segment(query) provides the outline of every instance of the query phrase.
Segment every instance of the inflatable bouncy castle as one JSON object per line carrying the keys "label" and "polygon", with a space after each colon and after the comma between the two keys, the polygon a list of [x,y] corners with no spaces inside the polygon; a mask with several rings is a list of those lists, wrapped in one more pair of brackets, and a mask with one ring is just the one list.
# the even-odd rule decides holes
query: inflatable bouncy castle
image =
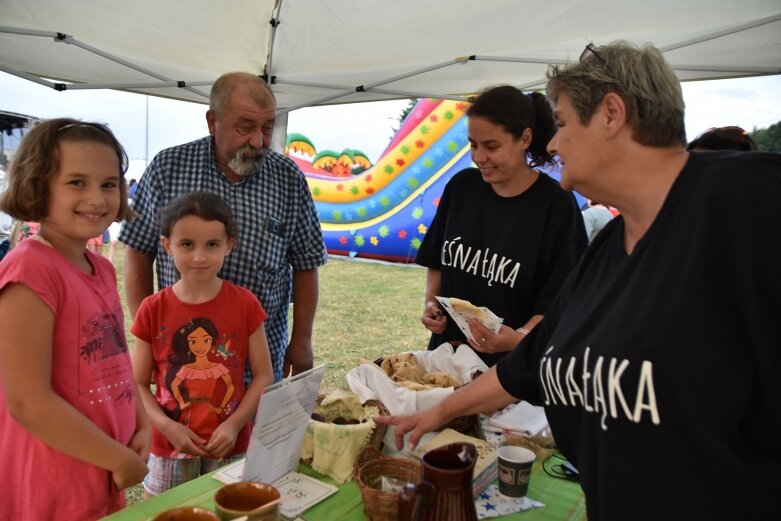
{"label": "inflatable bouncy castle", "polygon": [[[455,173],[471,164],[465,116],[466,102],[425,99],[417,103],[376,163],[372,165],[362,152],[348,149],[338,153],[329,150],[316,153],[313,144],[300,134],[288,134],[287,145],[288,150],[315,156],[312,162],[306,162],[291,155],[306,174],[320,220],[327,249],[331,254],[378,259],[406,263],[413,262],[422,239],[435,213],[439,198],[447,182]],[[351,166],[353,171],[362,170],[356,175],[349,174]]]}
{"label": "inflatable bouncy castle", "polygon": [[[287,136],[286,152],[295,160],[307,177],[321,224],[327,250],[330,254],[377,259],[405,263],[414,262],[417,251],[434,215],[445,185],[455,173],[472,165],[467,134],[466,102],[435,99],[419,100],[376,163],[372,165],[364,153],[354,149],[346,149],[340,152],[328,150],[317,152],[313,144],[302,134],[292,133]],[[294,156],[290,152],[313,156],[313,161],[306,161]],[[547,171],[549,175],[558,178],[558,173]],[[585,201],[576,194],[581,204]]]}

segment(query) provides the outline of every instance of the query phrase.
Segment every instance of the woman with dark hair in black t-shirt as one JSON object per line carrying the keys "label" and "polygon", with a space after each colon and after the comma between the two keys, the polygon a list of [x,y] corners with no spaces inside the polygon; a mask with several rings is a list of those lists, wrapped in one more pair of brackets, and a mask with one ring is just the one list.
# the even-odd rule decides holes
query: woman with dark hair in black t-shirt
{"label": "woman with dark hair in black t-shirt", "polygon": [[489,309],[505,320],[497,334],[475,321],[470,324],[473,339],[468,343],[489,366],[515,347],[542,318],[547,307],[586,246],[585,227],[574,197],[562,189],[557,182],[534,168],[554,165],[555,160],[545,147],[555,131],[552,113],[544,95],[536,92],[527,95],[512,86],[496,86],[485,90],[473,100],[468,110],[468,130],[472,159],[478,168],[468,168],[456,174],[446,186],[435,216],[419,250],[415,262],[428,268],[426,296],[422,322],[432,333],[429,349],[434,349],[445,341],[456,345],[467,342],[466,337],[449,317],[444,314],[435,296],[455,297]]}
{"label": "woman with dark hair in black t-shirt", "polygon": [[618,43],[597,47],[589,45],[577,64],[550,68],[548,91],[560,127],[548,146],[563,162],[561,185],[621,210],[593,241],[533,331],[497,365],[432,408],[406,417],[378,417],[377,423],[395,423],[397,446],[409,433],[408,444],[415,447],[422,435],[459,416],[503,407],[521,398],[543,406],[558,447],[578,470],[590,521],[777,519],[781,437],[781,234],[781,154],[725,151],[690,153],[685,150],[684,106],[679,81],[657,48]]}

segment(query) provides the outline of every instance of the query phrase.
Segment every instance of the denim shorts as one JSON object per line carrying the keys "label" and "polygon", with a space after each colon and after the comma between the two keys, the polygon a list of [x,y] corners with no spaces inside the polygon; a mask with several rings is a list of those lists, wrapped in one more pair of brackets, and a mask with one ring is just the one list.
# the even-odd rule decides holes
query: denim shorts
{"label": "denim shorts", "polygon": [[169,458],[161,457],[150,454],[147,464],[149,471],[143,482],[144,490],[151,495],[156,495],[224,466],[235,462],[245,457],[244,453],[220,459],[212,459],[199,457],[183,458]]}

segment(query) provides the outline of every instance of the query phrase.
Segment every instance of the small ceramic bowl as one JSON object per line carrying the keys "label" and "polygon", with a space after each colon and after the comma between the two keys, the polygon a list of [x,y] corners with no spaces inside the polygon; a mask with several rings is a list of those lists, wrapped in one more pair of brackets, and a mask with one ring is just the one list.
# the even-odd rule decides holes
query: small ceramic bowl
{"label": "small ceramic bowl", "polygon": [[[224,486],[217,491],[214,498],[215,509],[221,520],[227,521],[246,516],[249,521],[279,521],[279,503],[280,494],[278,489],[268,484],[245,481]],[[275,503],[271,505],[266,505],[271,502]]]}

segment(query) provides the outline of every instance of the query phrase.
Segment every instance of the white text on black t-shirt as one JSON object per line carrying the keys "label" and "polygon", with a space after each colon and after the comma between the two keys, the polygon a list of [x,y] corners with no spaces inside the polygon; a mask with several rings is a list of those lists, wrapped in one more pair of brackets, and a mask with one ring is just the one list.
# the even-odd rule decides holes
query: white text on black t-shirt
{"label": "white text on black t-shirt", "polygon": [[473,248],[460,243],[461,237],[456,237],[452,241],[444,240],[441,253],[441,262],[443,266],[448,266],[459,269],[477,276],[481,276],[487,280],[490,287],[495,281],[513,288],[520,269],[520,263],[495,253],[491,254],[489,247],[484,251],[478,248]]}
{"label": "white text on black t-shirt", "polygon": [[[627,402],[624,389],[631,382],[622,382],[621,377],[631,362],[627,359],[619,360],[612,356],[608,361],[601,355],[591,365],[589,360],[590,348],[586,347],[582,355],[582,372],[579,379],[575,374],[575,368],[578,364],[578,357],[572,356],[568,362],[562,357],[552,358],[548,356],[553,349],[552,345],[540,360],[540,379],[545,396],[544,405],[582,406],[586,411],[602,415],[601,426],[603,430],[607,430],[606,420],[608,415],[617,420],[620,411],[630,421],[637,423],[641,421],[644,411],[648,413],[653,424],[658,425],[660,421],[653,379],[653,364],[645,359],[641,364],[633,408]],[[566,368],[562,375],[562,368],[566,363]]]}

